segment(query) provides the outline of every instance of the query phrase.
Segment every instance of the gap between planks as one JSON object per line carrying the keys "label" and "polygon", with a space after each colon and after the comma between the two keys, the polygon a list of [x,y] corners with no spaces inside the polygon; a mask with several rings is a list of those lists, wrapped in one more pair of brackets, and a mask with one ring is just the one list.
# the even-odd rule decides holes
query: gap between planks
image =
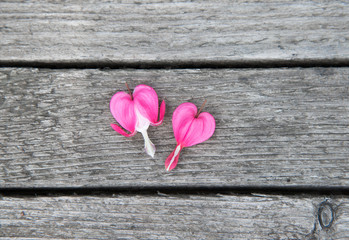
{"label": "gap between planks", "polygon": [[344,58],[342,59],[315,59],[293,60],[275,59],[236,61],[229,60],[225,61],[211,61],[207,60],[185,61],[143,61],[139,62],[133,61],[48,61],[50,62],[42,61],[0,61],[0,67],[33,68],[60,69],[104,69],[102,68],[117,69],[129,68],[138,69],[176,69],[217,68],[217,69],[222,68],[266,68],[312,68],[321,67],[326,68],[337,67],[349,67],[349,58]]}
{"label": "gap between planks", "polygon": [[232,187],[214,186],[166,186],[138,187],[122,186],[120,187],[79,187],[35,188],[0,188],[0,195],[5,196],[25,197],[40,196],[112,196],[116,194],[129,195],[129,196],[142,195],[146,196],[151,195],[165,194],[178,195],[213,195],[220,194],[237,195],[274,194],[288,196],[304,195],[323,196],[349,196],[349,187],[324,187],[302,186],[290,186],[286,187],[274,186],[259,187],[243,186]]}

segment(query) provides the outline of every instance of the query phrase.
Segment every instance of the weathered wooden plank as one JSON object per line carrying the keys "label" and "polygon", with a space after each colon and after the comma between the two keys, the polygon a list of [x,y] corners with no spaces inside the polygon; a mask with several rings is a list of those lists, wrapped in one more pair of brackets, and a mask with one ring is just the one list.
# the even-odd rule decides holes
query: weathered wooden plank
{"label": "weathered wooden plank", "polygon": [[266,1],[238,1],[234,2],[218,0],[204,1],[120,1],[116,2],[104,1],[0,1],[0,36],[1,42],[0,61],[5,62],[17,61],[52,62],[67,62],[130,63],[197,61],[234,61],[238,62],[280,60],[341,60],[349,58],[349,4],[345,1]]}
{"label": "weathered wooden plank", "polygon": [[157,196],[120,196],[110,197],[45,197],[27,198],[3,197],[0,201],[1,222],[0,239],[16,238],[23,239],[347,239],[349,235],[349,204],[348,199],[339,197],[332,199],[317,197],[288,197],[276,195],[235,196],[229,195],[204,196],[196,195],[183,196],[179,195]]}
{"label": "weathered wooden plank", "polygon": [[[133,186],[263,186],[348,186],[349,130],[348,126],[349,112],[349,68],[282,69],[220,70],[77,70],[19,69],[1,69],[0,147],[0,187]],[[108,124],[115,122],[109,111],[109,100],[116,91],[125,90],[125,80],[132,87],[142,83],[155,87],[160,99],[166,98],[167,110],[163,126],[149,128],[149,135],[158,149],[154,159],[144,153],[142,135],[138,134],[131,138],[125,138],[112,130]],[[177,168],[169,173],[165,172],[164,161],[175,146],[171,120],[173,111],[179,104],[188,101],[200,106],[205,99],[209,100],[205,109],[216,118],[217,130],[209,141],[183,150]]]}

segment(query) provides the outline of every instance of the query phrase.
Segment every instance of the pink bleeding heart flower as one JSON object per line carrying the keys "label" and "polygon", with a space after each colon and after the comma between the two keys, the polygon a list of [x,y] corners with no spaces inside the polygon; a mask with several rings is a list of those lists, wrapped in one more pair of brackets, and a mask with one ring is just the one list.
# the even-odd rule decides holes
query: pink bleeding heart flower
{"label": "pink bleeding heart flower", "polygon": [[185,147],[189,147],[203,142],[209,139],[213,134],[215,130],[215,120],[211,114],[207,112],[200,113],[206,102],[204,102],[198,113],[197,108],[194,104],[188,102],[182,104],[177,107],[173,114],[172,120],[173,126],[174,135],[177,142],[177,145],[175,149],[167,158],[165,162],[165,167],[168,172],[176,167],[181,150]]}
{"label": "pink bleeding heart flower", "polygon": [[156,126],[162,124],[165,113],[165,101],[162,101],[160,108],[159,121],[158,118],[159,108],[158,101],[158,97],[155,91],[152,87],[145,85],[138,85],[134,90],[132,94],[127,84],[126,85],[130,94],[123,92],[117,92],[112,98],[110,102],[110,111],[117,122],[125,129],[131,133],[126,133],[121,127],[115,124],[111,124],[111,127],[117,132],[127,137],[130,137],[136,134],[136,132],[141,132],[144,138],[145,144],[145,149],[146,153],[153,157],[155,153],[155,147],[148,137],[147,130],[149,125]]}

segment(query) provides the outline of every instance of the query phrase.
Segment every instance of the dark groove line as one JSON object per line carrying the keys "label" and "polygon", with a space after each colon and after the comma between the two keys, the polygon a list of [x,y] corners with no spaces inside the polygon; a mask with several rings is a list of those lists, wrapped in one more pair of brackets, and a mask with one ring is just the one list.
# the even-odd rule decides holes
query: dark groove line
{"label": "dark groove line", "polygon": [[175,186],[169,187],[165,186],[143,187],[135,187],[123,186],[121,187],[81,187],[53,188],[0,188],[0,195],[3,196],[26,197],[41,196],[101,196],[126,195],[142,195],[147,196],[160,195],[215,195],[219,194],[236,195],[268,194],[287,195],[317,195],[322,196],[349,195],[349,187],[343,187],[339,186],[335,187],[300,186],[288,186],[283,187],[273,186],[262,187],[264,186],[250,187],[237,187],[217,186],[213,187],[203,186]]}
{"label": "dark groove line", "polygon": [[206,60],[198,61],[141,61],[137,62],[131,61],[112,61],[108,60],[94,61],[77,61],[73,62],[63,61],[54,61],[50,62],[38,61],[0,61],[0,67],[34,68],[65,69],[121,69],[125,68],[140,69],[181,69],[204,68],[293,68],[298,67],[302,68],[325,67],[349,67],[349,59],[325,59],[321,60],[317,59],[293,60],[275,59],[273,60],[248,60],[244,61],[224,60],[214,60],[210,61]]}

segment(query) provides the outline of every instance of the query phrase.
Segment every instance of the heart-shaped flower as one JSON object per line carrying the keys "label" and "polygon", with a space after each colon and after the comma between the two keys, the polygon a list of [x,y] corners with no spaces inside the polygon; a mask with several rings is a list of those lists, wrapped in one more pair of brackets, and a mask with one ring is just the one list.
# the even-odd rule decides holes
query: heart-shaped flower
{"label": "heart-shaped flower", "polygon": [[126,83],[129,93],[123,92],[117,92],[112,98],[110,102],[110,111],[117,122],[125,129],[131,133],[126,133],[122,128],[115,124],[111,124],[111,127],[117,132],[127,137],[130,137],[136,134],[136,132],[141,132],[144,138],[145,144],[145,149],[146,153],[153,157],[155,153],[155,147],[148,137],[147,130],[149,125],[156,126],[160,125],[163,121],[165,113],[165,101],[162,101],[160,108],[159,121],[158,118],[159,109],[158,104],[158,97],[155,91],[152,87],[145,85],[138,85],[134,90],[132,94]]}
{"label": "heart-shaped flower", "polygon": [[165,167],[167,171],[172,170],[177,165],[180,152],[184,147],[189,147],[203,142],[209,139],[213,134],[215,130],[215,120],[211,114],[207,112],[200,113],[206,101],[205,101],[198,113],[197,108],[194,104],[188,102],[182,104],[177,107],[173,114],[172,120],[174,135],[177,142],[177,145],[175,149],[167,158],[165,162]]}

